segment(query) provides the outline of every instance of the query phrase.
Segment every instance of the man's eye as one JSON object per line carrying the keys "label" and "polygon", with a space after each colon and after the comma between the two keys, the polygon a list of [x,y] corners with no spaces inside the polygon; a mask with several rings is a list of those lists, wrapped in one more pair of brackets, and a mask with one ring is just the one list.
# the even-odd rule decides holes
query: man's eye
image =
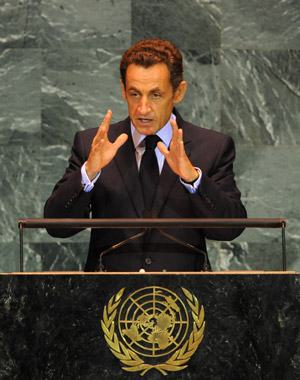
{"label": "man's eye", "polygon": [[156,93],[154,93],[153,96],[153,98],[159,98],[160,96],[160,94]]}
{"label": "man's eye", "polygon": [[131,97],[136,98],[138,98],[139,94],[137,93],[131,93]]}

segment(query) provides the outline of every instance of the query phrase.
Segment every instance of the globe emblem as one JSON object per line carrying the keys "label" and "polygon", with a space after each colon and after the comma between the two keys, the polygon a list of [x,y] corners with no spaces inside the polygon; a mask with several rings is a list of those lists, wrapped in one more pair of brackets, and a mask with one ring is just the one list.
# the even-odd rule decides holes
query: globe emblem
{"label": "globe emblem", "polygon": [[131,293],[121,306],[118,318],[118,325],[120,334],[127,347],[139,354],[143,356],[152,357],[158,357],[167,355],[180,347],[185,339],[189,328],[189,318],[187,310],[183,302],[176,294],[169,290],[161,287],[153,286],[143,288]]}

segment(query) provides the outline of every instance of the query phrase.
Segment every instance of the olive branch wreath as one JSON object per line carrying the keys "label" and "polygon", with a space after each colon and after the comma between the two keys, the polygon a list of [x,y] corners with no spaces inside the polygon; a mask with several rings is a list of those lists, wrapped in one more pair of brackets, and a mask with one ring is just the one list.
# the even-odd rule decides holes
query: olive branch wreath
{"label": "olive branch wreath", "polygon": [[202,305],[199,309],[199,303],[196,297],[183,287],[182,289],[186,297],[187,302],[192,312],[193,320],[193,329],[188,340],[184,343],[183,347],[178,349],[165,363],[154,365],[147,364],[134,352],[126,347],[122,342],[120,342],[115,331],[115,322],[114,322],[117,312],[117,308],[120,304],[121,298],[124,292],[125,288],[122,288],[116,295],[112,296],[108,303],[108,305],[104,307],[103,316],[101,323],[105,339],[111,352],[126,366],[121,369],[131,372],[141,371],[141,377],[151,369],[156,369],[164,375],[168,375],[167,371],[179,371],[185,369],[188,365],[184,365],[191,357],[194,354],[202,340],[205,326],[204,315],[204,309]]}

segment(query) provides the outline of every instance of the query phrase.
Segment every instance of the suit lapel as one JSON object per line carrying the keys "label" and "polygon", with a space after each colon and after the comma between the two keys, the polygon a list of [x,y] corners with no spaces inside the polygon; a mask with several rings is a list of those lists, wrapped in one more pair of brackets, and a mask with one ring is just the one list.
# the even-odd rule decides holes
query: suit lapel
{"label": "suit lapel", "polygon": [[[118,123],[115,127],[110,129],[110,141],[114,141],[121,133],[125,133],[128,135],[128,139],[124,145],[119,150],[114,160],[120,172],[120,175],[128,192],[138,217],[143,218],[143,212],[145,208],[140,181],[139,179],[134,148],[130,128],[130,119],[128,118],[122,122]],[[178,177],[170,168],[167,162],[165,161],[154,198],[153,206],[158,216],[168,196],[176,182],[180,180]],[[189,157],[191,153],[190,147],[191,140],[189,136],[185,135],[184,125],[184,121],[175,109],[172,111],[176,114],[178,126],[183,129],[183,133],[184,145],[187,156]]]}
{"label": "suit lapel", "polygon": [[115,128],[114,131],[115,132],[110,141],[114,141],[121,133],[125,133],[128,135],[128,139],[124,145],[120,148],[114,160],[120,172],[120,175],[128,192],[133,205],[136,211],[138,217],[143,217],[142,212],[145,208],[144,203],[140,181],[138,175],[135,152],[131,135],[130,126],[130,120],[128,117],[124,122],[120,123],[119,128]]}
{"label": "suit lapel", "polygon": [[[158,185],[156,191],[154,199],[153,207],[156,211],[159,214],[168,196],[176,182],[176,181],[180,181],[178,175],[173,172],[170,168],[167,162],[165,161]],[[178,127],[183,129],[183,136],[185,152],[189,158],[191,154],[191,140],[189,136],[185,136],[185,132],[183,124],[184,124],[183,120],[176,110],[175,108],[173,111],[176,115]]]}
{"label": "suit lapel", "polygon": [[156,190],[153,203],[153,208],[156,212],[158,216],[166,200],[178,177],[170,168],[166,161],[165,162],[163,168]]}

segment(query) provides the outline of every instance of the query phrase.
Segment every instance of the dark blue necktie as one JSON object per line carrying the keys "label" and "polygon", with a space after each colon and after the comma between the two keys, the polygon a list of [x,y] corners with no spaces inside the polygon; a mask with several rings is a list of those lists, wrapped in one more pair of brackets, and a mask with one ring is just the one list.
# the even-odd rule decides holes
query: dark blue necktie
{"label": "dark blue necktie", "polygon": [[156,135],[150,135],[145,138],[146,149],[142,157],[139,174],[140,179],[142,188],[145,205],[147,210],[150,210],[153,202],[154,195],[159,178],[159,170],[156,156],[155,151],[157,144],[161,139]]}

